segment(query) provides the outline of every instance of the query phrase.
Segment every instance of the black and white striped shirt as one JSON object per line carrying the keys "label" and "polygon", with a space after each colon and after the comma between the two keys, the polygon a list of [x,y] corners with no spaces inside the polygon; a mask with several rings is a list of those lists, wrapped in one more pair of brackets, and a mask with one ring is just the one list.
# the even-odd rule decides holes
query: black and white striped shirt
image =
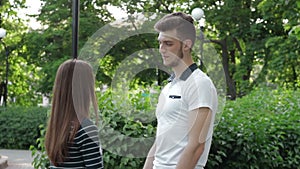
{"label": "black and white striped shirt", "polygon": [[72,144],[69,144],[69,155],[63,163],[59,164],[59,166],[55,166],[52,164],[50,165],[50,169],[62,169],[66,168],[79,169],[103,169],[102,151],[101,148],[98,135],[98,130],[97,126],[93,124],[93,122],[88,119],[84,119],[81,125],[77,132],[73,142]]}

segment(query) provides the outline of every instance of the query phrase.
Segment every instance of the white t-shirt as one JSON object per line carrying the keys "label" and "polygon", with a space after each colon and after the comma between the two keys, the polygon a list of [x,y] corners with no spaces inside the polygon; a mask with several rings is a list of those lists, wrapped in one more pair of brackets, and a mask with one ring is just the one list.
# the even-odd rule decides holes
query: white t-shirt
{"label": "white t-shirt", "polygon": [[213,125],[218,102],[217,99],[217,92],[212,82],[208,76],[199,69],[196,69],[183,79],[175,79],[166,85],[160,95],[156,111],[157,123],[158,121],[156,137],[156,149],[154,161],[154,169],[175,169],[177,164],[184,149],[188,142],[189,123],[188,118],[188,113],[193,110],[202,107],[207,107],[211,109],[213,114],[212,115],[211,122],[206,141],[204,151],[199,160],[196,167],[200,169],[204,167],[207,161],[212,139],[213,129]]}

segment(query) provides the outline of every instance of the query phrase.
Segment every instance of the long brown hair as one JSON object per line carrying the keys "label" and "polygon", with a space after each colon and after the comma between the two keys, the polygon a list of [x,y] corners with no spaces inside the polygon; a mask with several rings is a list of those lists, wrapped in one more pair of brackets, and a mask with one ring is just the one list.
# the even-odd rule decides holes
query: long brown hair
{"label": "long brown hair", "polygon": [[90,105],[92,104],[95,114],[96,119],[96,123],[98,123],[98,106],[97,104],[94,86],[95,82],[91,66],[87,63],[83,61],[74,59],[75,60],[68,60],[61,64],[57,72],[55,82],[53,89],[53,93],[51,114],[48,123],[45,139],[45,145],[47,154],[51,162],[55,165],[59,163],[63,162],[68,155],[68,143],[72,142],[80,125],[80,122],[85,118],[89,118]]}

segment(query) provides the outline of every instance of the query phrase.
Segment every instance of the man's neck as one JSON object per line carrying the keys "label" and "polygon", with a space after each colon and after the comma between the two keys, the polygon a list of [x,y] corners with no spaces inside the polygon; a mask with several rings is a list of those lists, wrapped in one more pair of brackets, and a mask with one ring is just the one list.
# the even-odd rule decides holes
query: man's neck
{"label": "man's neck", "polygon": [[173,71],[175,75],[175,78],[179,78],[182,74],[188,67],[194,63],[193,61],[188,61],[190,62],[183,62],[178,65],[177,66],[172,68]]}

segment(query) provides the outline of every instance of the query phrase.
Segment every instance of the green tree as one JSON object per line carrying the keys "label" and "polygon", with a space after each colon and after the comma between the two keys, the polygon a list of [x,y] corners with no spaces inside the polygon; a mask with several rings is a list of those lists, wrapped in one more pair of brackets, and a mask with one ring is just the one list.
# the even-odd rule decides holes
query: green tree
{"label": "green tree", "polygon": [[[231,99],[246,95],[253,87],[262,83],[273,83],[290,87],[297,88],[299,84],[299,39],[297,39],[299,24],[299,3],[295,0],[284,1],[280,0],[272,1],[260,0],[256,1],[252,0],[244,0],[240,1],[230,0],[224,0],[216,1],[210,0],[204,1],[166,0],[156,1],[152,0],[148,1],[128,0],[115,0],[102,2],[86,1],[81,1],[80,8],[80,20],[79,45],[80,49],[87,40],[99,29],[104,25],[113,21],[113,17],[107,10],[107,5],[113,5],[121,8],[131,14],[142,12],[167,13],[175,11],[183,11],[189,13],[196,7],[201,7],[205,12],[205,16],[206,24],[204,28],[204,33],[207,37],[205,42],[212,42],[220,55],[205,55],[205,57],[220,57],[224,68],[227,86],[227,92]],[[38,31],[33,31],[26,35],[24,42],[27,46],[27,59],[32,63],[42,68],[43,76],[39,90],[43,93],[49,93],[52,88],[55,72],[59,64],[64,60],[71,57],[71,10],[72,2],[58,1],[54,3],[46,0],[43,0],[44,4],[40,13],[37,17],[44,27]],[[156,34],[147,34],[131,37],[117,43],[105,56],[100,62],[97,74],[97,80],[103,84],[110,84],[112,80],[113,76],[119,65],[126,57],[140,50],[151,48],[157,48]],[[135,81],[140,83],[158,81],[160,82],[169,75],[155,69],[150,69],[141,72],[137,75]],[[208,43],[204,43],[204,49],[209,50]],[[195,51],[195,58],[198,59],[199,52]],[[211,65],[209,69],[213,70],[215,65]]]}
{"label": "green tree", "polygon": [[299,43],[296,38],[287,36],[293,26],[299,24],[299,8],[297,5],[296,0],[286,1],[279,0],[275,1],[259,0],[260,1],[246,0],[238,1],[234,0],[208,1],[203,1],[195,2],[192,7],[202,7],[205,12],[205,17],[207,24],[205,27],[205,33],[211,42],[217,44],[216,48],[219,49],[222,56],[223,66],[225,71],[228,89],[228,93],[233,100],[238,96],[242,96],[248,93],[256,85],[263,83],[276,83],[280,85],[292,86],[296,87],[296,84],[299,83],[299,59],[297,56],[299,52]]}
{"label": "green tree", "polygon": [[299,26],[300,21],[299,17],[300,9],[300,5],[299,1],[293,0],[295,1],[268,1],[264,0],[257,6],[263,15],[263,20],[268,23],[268,30],[272,36],[269,36],[265,43],[265,47],[268,52],[266,55],[269,59],[265,59],[265,65],[268,66],[268,80],[286,87],[295,88],[293,89],[299,88],[300,84],[300,80],[299,76],[300,72],[300,60],[299,56],[300,48],[299,37],[299,32],[296,31]]}
{"label": "green tree", "polygon": [[[47,95],[52,89],[53,83],[56,71],[60,63],[69,58],[71,58],[72,30],[71,24],[72,20],[72,2],[60,1],[53,2],[44,0],[40,14],[35,16],[41,23],[43,27],[41,29],[32,31],[28,33],[24,41],[28,48],[27,52],[28,60],[42,68],[42,74],[43,74],[38,92],[39,91]],[[119,64],[128,56],[140,50],[151,48],[157,48],[156,35],[150,34],[146,34],[144,35],[137,35],[126,39],[117,43],[100,61],[96,78],[99,83],[111,85],[110,84],[114,75],[113,72],[117,69]],[[79,41],[79,50],[81,50],[83,46],[92,35],[105,24],[113,22],[115,20],[111,14],[107,11],[107,5],[112,5],[114,4],[118,6],[129,5],[122,2],[108,2],[80,1],[80,8]],[[150,83],[154,80],[162,81],[162,79],[166,79],[167,74],[154,68],[139,73],[133,83],[146,81],[145,82]],[[121,35],[123,31],[117,31],[113,33]],[[110,43],[109,38],[102,43]],[[140,57],[140,59],[145,60],[145,58]],[[145,28],[148,25],[144,25]]]}
{"label": "green tree", "polygon": [[[24,41],[28,46],[27,55],[29,60],[42,68],[43,77],[40,84],[38,91],[47,94],[51,91],[58,66],[64,61],[71,58],[72,48],[72,1],[65,1],[61,0],[57,1],[52,1],[42,0],[43,4],[40,14],[36,15],[38,21],[42,24],[42,28],[28,33]],[[113,19],[105,7],[108,2],[87,0],[88,1],[81,1],[80,4],[79,43],[79,50],[86,41],[93,33],[107,22]]]}
{"label": "green tree", "polygon": [[20,0],[16,0],[12,5],[9,0],[0,0],[0,27],[5,29],[7,32],[6,36],[0,40],[7,45],[7,51],[5,51],[3,43],[0,46],[0,80],[1,82],[5,81],[6,71],[6,52],[8,52],[8,61],[9,65],[8,74],[8,105],[16,104],[19,105],[36,105],[41,98],[39,96],[36,92],[36,86],[39,80],[38,69],[36,65],[31,63],[27,61],[27,55],[25,54],[27,50],[26,46],[23,44],[23,40],[26,35],[28,29],[25,24],[25,20],[18,17],[17,12],[20,8],[25,8],[25,1]]}
{"label": "green tree", "polygon": [[[244,0],[240,1],[232,0],[224,0],[216,1],[212,0],[204,1],[162,0],[160,1],[116,0],[111,3],[122,8],[132,14],[138,12],[149,12],[168,13],[176,11],[183,11],[189,13],[196,7],[201,7],[205,12],[205,16],[206,24],[204,28],[204,33],[207,37],[205,42],[209,42],[215,44],[215,48],[219,51],[226,77],[226,83],[228,88],[227,92],[231,99],[245,95],[251,91],[253,87],[262,83],[274,83],[283,86],[298,88],[299,82],[299,65],[299,57],[296,56],[299,54],[299,40],[293,36],[289,36],[289,32],[296,35],[299,25],[299,3],[295,0],[284,1],[280,0],[273,1],[261,0],[256,1],[252,0]],[[214,56],[205,55],[205,57],[219,57],[218,55]],[[206,47],[209,44],[204,44],[204,50]]]}

